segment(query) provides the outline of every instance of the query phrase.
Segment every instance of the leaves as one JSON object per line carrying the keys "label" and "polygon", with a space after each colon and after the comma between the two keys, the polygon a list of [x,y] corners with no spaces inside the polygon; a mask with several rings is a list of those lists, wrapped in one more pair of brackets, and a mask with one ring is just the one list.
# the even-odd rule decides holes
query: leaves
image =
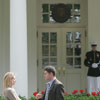
{"label": "leaves", "polygon": [[100,96],[94,96],[90,95],[92,96],[88,96],[76,95],[68,95],[64,97],[65,99],[63,100],[100,100]]}
{"label": "leaves", "polygon": [[[69,92],[65,92],[64,100],[100,100],[100,90],[97,94],[96,92],[92,92],[91,95],[88,93],[87,93],[83,90],[77,91],[79,90],[73,90],[73,91],[71,95],[69,94],[67,93]],[[21,100],[36,100],[35,97],[37,93],[38,92],[34,92],[33,95],[35,96],[33,96],[28,99],[25,97],[19,96]],[[0,100],[6,100],[1,96],[0,96]],[[40,92],[43,94],[46,92],[42,91]]]}

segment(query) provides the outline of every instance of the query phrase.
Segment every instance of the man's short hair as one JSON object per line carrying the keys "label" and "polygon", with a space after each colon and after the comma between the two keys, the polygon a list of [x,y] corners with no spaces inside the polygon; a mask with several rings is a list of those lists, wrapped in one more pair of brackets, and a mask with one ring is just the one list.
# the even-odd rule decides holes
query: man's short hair
{"label": "man's short hair", "polygon": [[56,71],[55,67],[51,66],[47,66],[43,69],[49,73],[53,73],[53,77],[54,76],[56,75]]}

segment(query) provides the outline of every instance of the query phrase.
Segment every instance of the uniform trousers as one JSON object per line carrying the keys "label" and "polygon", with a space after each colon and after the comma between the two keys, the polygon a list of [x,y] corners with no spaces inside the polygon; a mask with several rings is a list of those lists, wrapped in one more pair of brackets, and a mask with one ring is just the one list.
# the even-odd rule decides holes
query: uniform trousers
{"label": "uniform trousers", "polygon": [[90,93],[92,92],[96,92],[100,91],[100,77],[96,77],[88,76],[88,93],[92,94]]}

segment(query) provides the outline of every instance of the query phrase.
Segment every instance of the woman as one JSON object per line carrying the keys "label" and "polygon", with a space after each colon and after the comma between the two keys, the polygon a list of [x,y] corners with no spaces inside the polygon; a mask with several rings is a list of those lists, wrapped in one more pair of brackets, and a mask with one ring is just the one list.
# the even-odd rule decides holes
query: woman
{"label": "woman", "polygon": [[4,75],[3,82],[3,94],[6,100],[21,100],[16,93],[15,89],[11,87],[14,85],[15,85],[16,81],[16,79],[14,73],[10,72],[8,72]]}

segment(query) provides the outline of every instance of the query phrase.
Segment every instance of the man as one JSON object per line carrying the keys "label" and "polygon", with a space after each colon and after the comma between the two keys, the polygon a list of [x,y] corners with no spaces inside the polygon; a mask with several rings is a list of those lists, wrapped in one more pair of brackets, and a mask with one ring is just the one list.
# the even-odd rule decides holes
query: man
{"label": "man", "polygon": [[42,96],[41,92],[40,94],[39,92],[36,96],[36,100],[64,100],[64,87],[62,83],[58,80],[56,78],[56,71],[54,67],[52,66],[47,66],[44,70],[44,76],[47,81],[48,79],[47,87],[44,95]]}
{"label": "man", "polygon": [[100,52],[96,50],[97,46],[97,43],[95,42],[94,41],[91,45],[92,50],[86,53],[86,57],[84,63],[89,69],[88,70],[88,75],[87,73],[88,77],[88,91],[91,95],[91,92],[96,91],[94,92],[98,92],[100,88],[99,86],[100,82],[99,84],[100,74]]}

